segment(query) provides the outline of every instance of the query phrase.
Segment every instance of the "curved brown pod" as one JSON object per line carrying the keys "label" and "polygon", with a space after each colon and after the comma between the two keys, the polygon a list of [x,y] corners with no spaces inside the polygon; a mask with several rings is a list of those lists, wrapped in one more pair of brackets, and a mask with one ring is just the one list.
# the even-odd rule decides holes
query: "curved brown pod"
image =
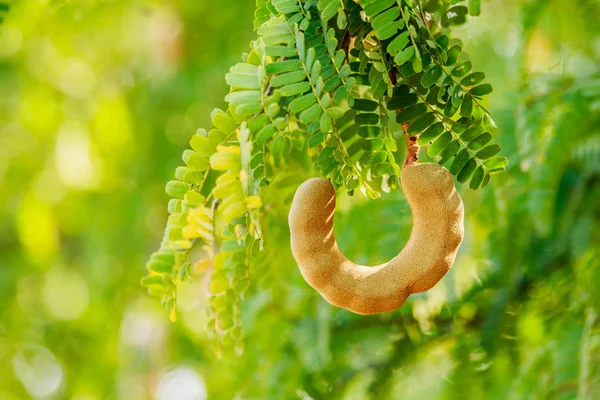
{"label": "curved brown pod", "polygon": [[296,192],[289,216],[292,252],[306,281],[330,303],[359,314],[372,314],[391,311],[400,307],[411,293],[422,292],[432,288],[451,268],[464,235],[464,210],[462,201],[455,187],[450,173],[439,164],[425,163],[421,164],[404,165],[401,173],[402,187],[412,211],[414,223],[409,241],[399,254],[389,262],[373,267],[358,265],[348,260],[338,248],[333,231],[333,222],[336,198],[334,188],[327,179],[313,178],[303,183]]}

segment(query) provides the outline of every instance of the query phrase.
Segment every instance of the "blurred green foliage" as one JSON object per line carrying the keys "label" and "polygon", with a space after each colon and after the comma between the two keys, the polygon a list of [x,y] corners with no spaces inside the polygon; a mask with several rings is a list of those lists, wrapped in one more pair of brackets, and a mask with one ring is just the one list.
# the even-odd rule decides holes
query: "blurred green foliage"
{"label": "blurred green foliage", "polygon": [[[242,356],[217,359],[207,337],[203,302],[208,277],[204,274],[179,287],[179,322],[173,323],[139,285],[147,255],[159,244],[166,216],[164,187],[194,131],[209,124],[210,110],[224,104],[224,75],[253,37],[253,1],[206,2],[188,1],[22,1],[13,3],[0,26],[0,378],[0,399],[204,399],[266,399],[427,399],[480,398],[493,399],[600,398],[600,31],[600,4],[592,0],[536,0],[484,1],[480,16],[457,30],[476,68],[485,71],[495,90],[486,102],[499,127],[498,139],[511,163],[487,188],[474,192],[458,185],[466,208],[466,237],[452,271],[430,292],[414,296],[398,312],[362,317],[331,307],[303,282],[289,250],[287,212],[294,189],[311,171],[300,171],[296,165],[281,166],[278,179],[263,193],[269,220],[265,265],[253,273],[253,282],[241,313],[247,348]],[[341,198],[335,227],[342,250],[356,262],[377,263],[395,255],[410,231],[410,217],[402,194],[395,192],[375,201],[358,196]]]}

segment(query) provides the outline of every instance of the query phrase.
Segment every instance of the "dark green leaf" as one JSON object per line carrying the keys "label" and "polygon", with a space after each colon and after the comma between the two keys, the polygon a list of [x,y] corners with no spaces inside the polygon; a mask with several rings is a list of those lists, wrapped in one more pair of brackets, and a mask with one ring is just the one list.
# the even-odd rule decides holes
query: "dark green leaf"
{"label": "dark green leaf", "polygon": [[452,96],[451,100],[453,107],[454,107],[458,109],[462,104],[464,94],[463,90],[459,87],[455,87]]}
{"label": "dark green leaf", "polygon": [[459,173],[457,177],[457,180],[461,183],[462,183],[466,182],[473,173],[477,167],[477,163],[475,159],[472,158],[468,160],[468,161]]}
{"label": "dark green leaf", "polygon": [[468,73],[472,68],[472,63],[469,61],[464,61],[452,69],[451,74],[457,77],[462,77]]}
{"label": "dark green leaf", "polygon": [[465,131],[469,128],[470,128],[474,121],[468,118],[461,117],[458,121],[454,121],[453,127],[452,130],[457,133],[461,133]]}
{"label": "dark green leaf", "polygon": [[448,12],[450,13],[454,13],[458,15],[466,15],[468,12],[468,10],[466,6],[462,5],[457,5],[459,6],[454,6],[449,9]]}
{"label": "dark green leaf", "polygon": [[406,78],[409,78],[414,76],[417,74],[413,68],[413,67],[412,63],[407,63],[402,67],[401,71],[401,75]]}
{"label": "dark green leaf", "polygon": [[364,138],[372,138],[380,136],[381,128],[377,126],[361,126],[358,132],[359,136],[360,136]]}
{"label": "dark green leaf", "polygon": [[404,110],[397,114],[396,119],[397,123],[406,123],[411,121],[417,118],[427,112],[428,108],[424,103],[419,103],[406,108]]}
{"label": "dark green leaf", "polygon": [[429,70],[425,72],[421,78],[421,85],[427,88],[431,87],[433,85],[439,80],[442,75],[442,68],[437,65],[433,65]]}
{"label": "dark green leaf", "polygon": [[451,101],[448,101],[448,102],[444,108],[444,115],[449,118],[451,118],[455,115],[458,110],[458,107],[455,107]]}
{"label": "dark green leaf", "polygon": [[444,131],[444,127],[443,123],[439,122],[432,125],[422,133],[419,137],[419,144],[424,145],[425,145],[437,137]]}
{"label": "dark green leaf", "polygon": [[440,88],[439,86],[432,86],[429,91],[426,98],[426,103],[433,105],[439,105],[438,103],[438,99]]}
{"label": "dark green leaf", "polygon": [[489,84],[484,84],[473,87],[470,91],[470,93],[475,96],[483,96],[488,94],[492,92],[493,90],[492,86]]}
{"label": "dark green leaf", "polygon": [[486,174],[483,180],[481,187],[484,188],[488,185],[490,181],[491,176],[488,172],[488,174]]}
{"label": "dark green leaf", "polygon": [[449,160],[453,158],[460,149],[460,144],[457,140],[453,140],[451,143],[446,146],[440,154],[439,154],[441,158],[438,161],[439,164],[442,165],[449,161]]}
{"label": "dark green leaf", "polygon": [[429,146],[427,150],[427,154],[432,158],[439,154],[452,140],[452,135],[450,132],[446,132],[443,134]]}
{"label": "dark green leaf", "polygon": [[408,107],[415,104],[418,100],[418,96],[415,94],[407,94],[401,96],[390,99],[387,103],[387,108],[390,110],[396,110]]}
{"label": "dark green leaf", "polygon": [[473,105],[473,101],[471,96],[467,95],[465,95],[462,102],[461,109],[461,116],[468,118],[472,117]]}
{"label": "dark green leaf", "polygon": [[354,99],[351,103],[351,108],[360,111],[374,111],[378,108],[378,103],[372,100],[364,99]]}
{"label": "dark green leaf", "polygon": [[480,159],[487,159],[494,156],[495,155],[501,151],[500,145],[494,144],[486,147],[480,150],[476,153],[476,157]]}
{"label": "dark green leaf", "polygon": [[475,72],[468,75],[464,78],[462,79],[461,84],[467,86],[471,86],[476,85],[481,82],[485,78],[485,74],[482,72]]}
{"label": "dark green leaf", "polygon": [[472,150],[478,150],[484,147],[487,143],[491,141],[492,137],[490,133],[486,132],[485,132],[474,139],[468,143],[468,147]]}
{"label": "dark green leaf", "polygon": [[392,97],[401,97],[409,94],[411,90],[410,86],[404,84],[400,84],[393,89],[393,92]]}
{"label": "dark green leaf", "polygon": [[431,125],[436,121],[436,116],[432,111],[421,116],[409,125],[407,132],[408,134],[412,135],[420,133]]}
{"label": "dark green leaf", "polygon": [[442,18],[442,26],[457,25],[461,25],[465,23],[468,11],[467,7],[460,5],[462,6],[456,6],[449,9],[447,14],[444,14]]}
{"label": "dark green leaf", "polygon": [[425,3],[424,10],[430,13],[433,13],[437,11],[441,8],[442,3],[440,1],[436,0],[430,0]]}
{"label": "dark green leaf", "polygon": [[482,166],[479,166],[475,171],[471,180],[470,184],[470,188],[474,190],[476,190],[481,184],[484,178],[485,174],[484,170],[483,170]]}
{"label": "dark green leaf", "polygon": [[453,175],[457,175],[462,169],[466,164],[470,158],[470,155],[467,149],[464,149],[459,152],[449,168],[449,170]]}
{"label": "dark green leaf", "polygon": [[482,131],[484,129],[480,126],[474,126],[476,127],[471,127],[465,130],[460,136],[461,140],[466,141],[464,142],[469,142],[476,138]]}
{"label": "dark green leaf", "polygon": [[[339,164],[334,157],[332,157],[326,161],[323,165],[322,167],[322,171],[323,175],[327,175],[333,171],[337,168]],[[309,142],[309,147],[310,145],[310,140]],[[312,147],[316,147],[316,144],[315,146]]]}
{"label": "dark green leaf", "polygon": [[447,57],[448,57],[446,62],[445,65],[449,66],[455,64],[462,51],[461,47],[457,45],[456,45],[452,47],[447,51]]}
{"label": "dark green leaf", "polygon": [[[357,158],[354,156],[359,156],[364,155],[364,152],[362,150],[362,146],[363,140],[361,140],[363,139],[357,140],[350,146],[347,149],[348,154],[351,156],[351,160]],[[365,162],[369,158],[365,155],[364,158]],[[334,155],[335,157],[335,152]]]}
{"label": "dark green leaf", "polygon": [[317,157],[317,159],[318,163],[322,164],[328,159],[333,156],[333,153],[335,149],[335,147],[331,147],[327,146],[321,151]]}
{"label": "dark green leaf", "polygon": [[378,114],[370,113],[360,113],[362,114],[357,114],[355,118],[355,122],[360,125],[376,125],[379,121],[379,116]]}
{"label": "dark green leaf", "polygon": [[358,85],[364,86],[368,86],[370,85],[369,78],[367,74],[356,74],[351,76],[355,79],[355,84]]}

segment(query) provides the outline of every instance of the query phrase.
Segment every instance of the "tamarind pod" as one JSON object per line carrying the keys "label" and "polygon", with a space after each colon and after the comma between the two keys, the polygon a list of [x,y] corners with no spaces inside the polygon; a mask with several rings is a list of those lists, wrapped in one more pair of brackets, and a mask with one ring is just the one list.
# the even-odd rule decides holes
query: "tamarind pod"
{"label": "tamarind pod", "polygon": [[401,174],[402,187],[412,211],[414,223],[409,240],[398,256],[386,263],[373,267],[354,264],[343,255],[337,245],[333,230],[333,221],[335,209],[335,191],[328,179],[312,178],[303,183],[295,194],[289,216],[292,252],[306,281],[333,305],[364,315],[391,311],[400,307],[410,294],[429,290],[447,273],[452,266],[464,235],[464,210],[462,201],[454,186],[451,174],[439,164],[425,163],[404,165]]}

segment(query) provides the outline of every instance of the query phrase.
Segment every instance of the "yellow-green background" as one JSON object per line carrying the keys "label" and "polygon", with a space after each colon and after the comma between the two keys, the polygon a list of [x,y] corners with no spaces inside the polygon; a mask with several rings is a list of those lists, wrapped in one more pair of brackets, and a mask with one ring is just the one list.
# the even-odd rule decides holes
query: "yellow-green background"
{"label": "yellow-green background", "polygon": [[[475,192],[459,186],[466,208],[466,238],[452,272],[431,292],[416,296],[397,313],[362,318],[328,305],[303,282],[290,254],[286,228],[286,201],[278,202],[268,217],[278,240],[268,245],[274,262],[256,278],[242,309],[247,351],[239,358],[216,359],[206,336],[203,302],[207,276],[197,276],[193,284],[182,284],[179,320],[172,325],[165,311],[138,286],[147,256],[158,246],[167,216],[164,188],[196,128],[209,126],[210,110],[224,106],[224,75],[252,40],[253,1],[16,0],[0,25],[0,399],[141,400],[185,400],[208,399],[600,399],[600,27],[600,2],[593,0],[483,0],[482,15],[457,30],[476,69],[485,71],[495,90],[486,103],[498,123],[498,139],[511,162],[505,174],[494,177],[488,188]],[[359,197],[345,201],[335,223],[342,247],[355,260],[377,263],[398,252],[411,226],[404,198],[397,193],[376,202]]]}

